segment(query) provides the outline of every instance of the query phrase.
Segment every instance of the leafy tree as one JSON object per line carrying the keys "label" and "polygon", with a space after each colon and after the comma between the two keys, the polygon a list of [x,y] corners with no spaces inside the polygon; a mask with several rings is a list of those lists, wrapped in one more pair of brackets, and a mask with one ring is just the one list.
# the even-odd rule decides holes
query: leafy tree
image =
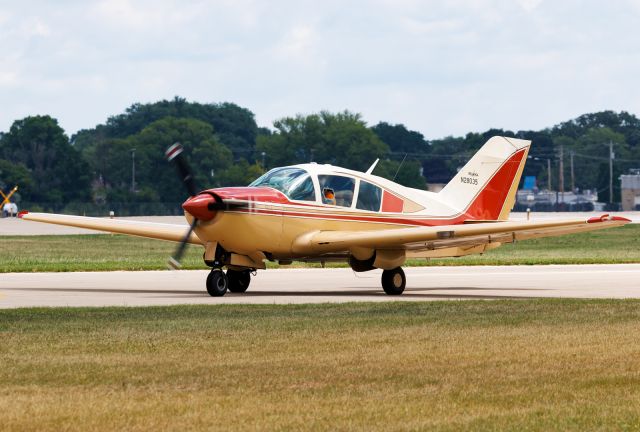
{"label": "leafy tree", "polygon": [[330,163],[354,169],[365,169],[378,157],[385,157],[389,151],[388,147],[370,130],[366,126],[359,115],[345,111],[337,114],[326,112],[304,116],[289,117],[274,122],[275,132],[270,135],[259,135],[256,147],[258,152],[264,151],[266,155],[266,165],[269,167],[314,161],[321,163]]}
{"label": "leafy tree", "polygon": [[553,135],[561,135],[568,136],[575,139],[583,135],[592,129],[596,129],[607,128],[615,132],[623,134],[629,145],[633,147],[640,144],[640,119],[630,113],[623,111],[619,113],[612,111],[603,111],[599,112],[581,115],[575,119],[561,123],[552,129]]}
{"label": "leafy tree", "polygon": [[14,164],[22,165],[30,171],[31,184],[20,189],[24,199],[46,203],[67,202],[75,200],[87,200],[89,196],[89,168],[80,155],[69,143],[68,139],[63,130],[54,119],[49,116],[31,116],[14,122],[8,133],[4,134],[0,143],[0,153],[3,158]]}
{"label": "leafy tree", "polygon": [[392,160],[381,160],[374,170],[373,174],[390,179],[405,186],[420,189],[426,189],[427,184],[425,178],[420,174],[421,168],[420,162],[416,160],[405,160],[404,162]]}
{"label": "leafy tree", "polygon": [[389,146],[391,152],[396,154],[401,157],[405,154],[413,155],[417,154],[418,156],[423,157],[431,151],[429,144],[421,133],[409,130],[402,124],[391,125],[385,122],[381,122],[371,128],[373,131],[383,142]]}
{"label": "leafy tree", "polygon": [[19,185],[19,191],[13,196],[12,200],[19,201],[21,197],[21,190],[29,191],[34,184],[29,171],[25,165],[21,163],[14,163],[0,158],[0,190],[6,193],[8,189],[12,189],[15,185]]}
{"label": "leafy tree", "polygon": [[257,163],[250,165],[245,159],[241,159],[226,169],[221,172],[218,181],[221,185],[234,186],[244,186],[249,184],[263,174],[264,171],[261,166]]}
{"label": "leafy tree", "polygon": [[[616,159],[630,160],[631,150],[626,142],[624,135],[616,132],[606,127],[589,129],[586,133],[576,139],[576,149],[575,168],[579,175],[576,182],[579,188],[597,188],[600,201],[607,201],[609,196],[609,143],[612,143]],[[614,169],[613,174],[614,182],[614,201],[620,201],[620,184],[617,179],[627,166],[624,162],[614,160]]]}
{"label": "leafy tree", "polygon": [[[376,174],[390,178],[395,174],[400,162],[388,160],[390,156],[389,146],[380,139],[373,130],[368,128],[360,115],[349,112],[333,113],[323,111],[317,114],[284,118],[274,122],[275,132],[268,134],[260,134],[257,139],[256,149],[258,154],[265,152],[265,160],[268,167],[289,165],[314,161],[321,163],[326,163],[362,171],[366,170],[377,157],[382,161],[376,168]],[[424,187],[424,181],[421,177],[418,163],[409,161],[402,169],[398,177],[399,181],[409,186]]]}
{"label": "leafy tree", "polygon": [[140,132],[150,124],[167,117],[186,119],[196,119],[207,123],[214,128],[217,140],[231,149],[236,157],[253,158],[253,152],[258,129],[252,112],[233,103],[207,104],[202,104],[195,102],[188,102],[183,98],[176,97],[172,100],[163,100],[155,103],[145,104],[136,103],[126,109],[125,113],[110,117],[105,124],[98,125],[93,129],[79,131],[73,138],[73,142],[76,147],[84,152],[89,148],[108,139],[125,138]]}
{"label": "leafy tree", "polygon": [[[109,195],[109,200],[178,202],[185,199],[186,193],[172,166],[164,158],[164,152],[172,143],[179,142],[185,147],[185,155],[193,170],[198,186],[203,189],[218,185],[216,173],[220,173],[232,166],[232,155],[229,149],[217,141],[213,129],[208,123],[198,120],[167,117],[150,124],[138,133],[123,139],[110,139],[99,144],[95,150],[100,160],[98,173],[105,183],[113,189]],[[136,191],[131,191],[132,152],[135,148],[136,178]]]}
{"label": "leafy tree", "polygon": [[455,174],[467,158],[467,153],[471,153],[466,150],[464,138],[447,137],[440,140],[435,140],[431,142],[431,151],[429,155],[422,160],[423,173],[428,183],[447,183]]}

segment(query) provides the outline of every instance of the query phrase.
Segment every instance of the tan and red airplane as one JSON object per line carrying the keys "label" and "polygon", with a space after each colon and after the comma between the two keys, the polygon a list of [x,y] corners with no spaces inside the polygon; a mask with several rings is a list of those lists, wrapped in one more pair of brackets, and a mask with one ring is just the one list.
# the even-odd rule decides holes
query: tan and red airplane
{"label": "tan and red airplane", "polygon": [[517,188],[529,151],[530,141],[493,136],[441,191],[436,193],[406,187],[372,174],[375,163],[364,173],[329,165],[310,163],[272,169],[246,187],[228,187],[198,191],[178,143],[165,152],[168,159],[175,162],[191,197],[182,204],[190,227],[186,234],[183,226],[148,222],[23,212],[22,219],[179,242],[178,251],[169,263],[176,268],[186,243],[201,245],[204,249],[204,263],[212,268],[206,283],[208,293],[214,296],[247,291],[253,271],[265,268],[265,260],[288,264],[294,261],[312,262],[347,261],[355,272],[382,269],[382,287],[387,294],[397,295],[403,292],[407,280],[401,267],[407,258],[455,257],[484,252],[515,241],[609,228],[626,224],[628,219],[604,215],[596,218],[543,221],[509,221],[508,216],[514,204]]}

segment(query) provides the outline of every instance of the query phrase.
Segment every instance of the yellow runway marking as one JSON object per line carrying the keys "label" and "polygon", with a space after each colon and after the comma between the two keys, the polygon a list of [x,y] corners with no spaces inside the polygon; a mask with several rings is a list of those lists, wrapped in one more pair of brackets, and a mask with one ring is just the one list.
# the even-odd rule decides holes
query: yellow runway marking
{"label": "yellow runway marking", "polygon": [[0,300],[4,298],[5,297],[7,296],[3,293],[1,291],[0,294]]}

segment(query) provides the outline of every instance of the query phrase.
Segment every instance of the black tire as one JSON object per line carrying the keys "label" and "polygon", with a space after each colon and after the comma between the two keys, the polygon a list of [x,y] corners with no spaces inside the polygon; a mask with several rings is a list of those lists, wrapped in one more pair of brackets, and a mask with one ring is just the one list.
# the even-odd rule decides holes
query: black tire
{"label": "black tire", "polygon": [[228,286],[228,290],[233,293],[244,293],[248,288],[250,284],[251,278],[251,274],[250,270],[237,271],[231,270],[227,271]]}
{"label": "black tire", "polygon": [[227,277],[223,271],[218,269],[213,269],[210,273],[207,278],[206,283],[207,291],[210,296],[217,297],[224,296],[227,291],[229,283]]}
{"label": "black tire", "polygon": [[406,284],[406,278],[404,272],[400,266],[396,268],[391,270],[384,270],[381,278],[382,286],[386,294],[391,295],[398,295],[402,294],[405,288]]}

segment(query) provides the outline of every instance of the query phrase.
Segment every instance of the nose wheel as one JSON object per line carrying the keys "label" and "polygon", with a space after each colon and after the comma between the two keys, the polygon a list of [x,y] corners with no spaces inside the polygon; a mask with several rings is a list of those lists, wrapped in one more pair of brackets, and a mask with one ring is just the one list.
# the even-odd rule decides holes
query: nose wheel
{"label": "nose wheel", "polygon": [[215,297],[219,297],[224,296],[228,289],[229,283],[227,276],[221,269],[213,269],[208,276],[206,282],[207,291],[209,295]]}
{"label": "nose wheel", "polygon": [[228,290],[233,293],[244,293],[248,288],[250,284],[251,278],[251,271],[249,270],[236,271],[232,270],[228,270],[226,275],[229,283]]}
{"label": "nose wheel", "polygon": [[406,277],[404,272],[400,266],[396,268],[391,270],[384,270],[382,274],[381,281],[383,289],[387,295],[398,295],[402,294],[405,288],[406,284]]}

